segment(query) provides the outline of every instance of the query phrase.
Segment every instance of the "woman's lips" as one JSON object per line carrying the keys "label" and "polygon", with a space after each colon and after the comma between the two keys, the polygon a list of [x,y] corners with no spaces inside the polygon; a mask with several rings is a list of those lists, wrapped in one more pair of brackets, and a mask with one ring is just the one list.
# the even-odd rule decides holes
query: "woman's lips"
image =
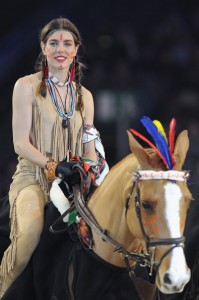
{"label": "woman's lips", "polygon": [[58,56],[54,58],[59,62],[61,62],[65,61],[66,58],[62,56]]}

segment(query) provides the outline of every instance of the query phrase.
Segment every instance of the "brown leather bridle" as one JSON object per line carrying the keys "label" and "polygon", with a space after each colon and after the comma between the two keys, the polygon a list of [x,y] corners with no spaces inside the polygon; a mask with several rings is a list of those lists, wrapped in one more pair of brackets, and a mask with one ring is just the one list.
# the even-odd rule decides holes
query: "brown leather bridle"
{"label": "brown leather bridle", "polygon": [[[142,220],[140,204],[140,196],[139,183],[138,185],[139,180],[143,180],[141,174],[142,170],[140,173],[139,171],[134,173],[134,179],[130,194],[128,195],[126,203],[126,214],[129,204],[129,202],[133,193],[134,189],[135,189],[134,203],[135,207],[136,215],[138,219],[141,230],[146,244],[147,250],[147,252],[150,258],[150,275],[152,275],[152,271],[154,267],[156,272],[157,272],[163,260],[174,248],[178,247],[182,247],[184,248],[185,237],[183,236],[176,238],[166,238],[152,239],[146,234],[144,226]],[[171,245],[171,247],[164,253],[159,262],[155,262],[155,254],[156,246],[160,246],[161,245]],[[177,172],[182,174],[181,181],[183,177],[185,182],[189,176],[189,172],[185,171],[183,172]],[[169,180],[174,183],[178,180],[180,180],[175,178],[175,180],[171,178],[170,179],[166,178],[159,178],[165,180]],[[158,178],[147,178],[152,180],[156,180]]]}
{"label": "brown leather bridle", "polygon": [[[88,181],[87,175],[81,166],[78,164],[72,167],[78,169],[81,179],[81,186],[77,185],[73,187],[73,191],[74,201],[71,206],[64,214],[60,216],[54,224],[50,227],[50,231],[54,233],[58,233],[63,231],[55,231],[53,227],[55,225],[61,220],[74,208],[75,208],[84,220],[96,233],[100,235],[102,239],[113,245],[114,249],[114,252],[117,252],[121,254],[126,264],[130,276],[132,277],[135,266],[131,267],[129,261],[134,261],[138,264],[143,267],[150,267],[150,276],[154,268],[156,272],[161,264],[163,260],[174,248],[179,247],[184,247],[185,238],[183,236],[176,238],[170,238],[152,239],[146,234],[142,220],[141,212],[139,182],[140,180],[144,180],[141,175],[142,171],[138,171],[134,173],[134,180],[129,193],[126,200],[126,215],[129,206],[129,202],[132,197],[135,188],[134,204],[136,213],[143,236],[147,247],[147,251],[143,253],[130,252],[125,249],[122,245],[110,237],[109,232],[105,229],[101,228],[94,216],[86,204],[82,190],[85,186],[85,182]],[[164,253],[159,262],[155,262],[155,251],[156,247],[161,245],[171,245],[171,247]],[[159,178],[157,179],[169,180],[174,183],[177,180],[186,181],[189,175],[189,172],[185,171],[180,173],[180,179],[172,177],[167,178]],[[148,178],[148,179],[155,180],[158,178]],[[161,171],[165,174],[166,171]]]}

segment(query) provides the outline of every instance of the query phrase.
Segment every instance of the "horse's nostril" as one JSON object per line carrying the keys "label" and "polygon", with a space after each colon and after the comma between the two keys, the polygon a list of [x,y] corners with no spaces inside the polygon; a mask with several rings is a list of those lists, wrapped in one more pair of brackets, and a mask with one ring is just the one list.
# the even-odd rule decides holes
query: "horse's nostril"
{"label": "horse's nostril", "polygon": [[170,277],[168,273],[167,272],[164,276],[164,280],[163,278],[165,284],[171,284],[172,283]]}

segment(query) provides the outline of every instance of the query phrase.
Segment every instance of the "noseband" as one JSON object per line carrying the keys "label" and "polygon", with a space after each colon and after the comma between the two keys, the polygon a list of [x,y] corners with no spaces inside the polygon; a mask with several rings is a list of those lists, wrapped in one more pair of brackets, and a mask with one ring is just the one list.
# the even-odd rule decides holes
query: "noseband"
{"label": "noseband", "polygon": [[[127,198],[126,205],[126,214],[129,205],[129,201],[131,198],[134,189],[135,187],[135,194],[134,198],[135,210],[144,239],[146,243],[147,249],[148,254],[150,258],[150,274],[152,274],[153,267],[157,271],[161,264],[163,260],[174,248],[179,247],[184,247],[185,237],[183,236],[176,238],[168,238],[150,239],[148,235],[146,234],[142,220],[140,204],[140,192],[138,182],[141,180],[168,180],[174,183],[177,181],[184,181],[186,182],[189,176],[189,172],[185,171],[172,171],[174,170],[166,171],[158,171],[142,170],[134,173],[134,179],[132,187],[130,192]],[[161,245],[171,245],[171,247],[164,253],[159,262],[160,263],[155,263],[155,253],[156,247]]]}

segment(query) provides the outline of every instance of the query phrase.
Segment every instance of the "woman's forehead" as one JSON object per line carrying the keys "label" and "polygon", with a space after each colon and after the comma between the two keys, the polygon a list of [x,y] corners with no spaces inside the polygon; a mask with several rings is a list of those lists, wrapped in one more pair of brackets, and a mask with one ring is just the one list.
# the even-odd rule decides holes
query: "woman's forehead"
{"label": "woman's forehead", "polygon": [[72,33],[68,32],[70,31],[64,30],[58,30],[54,32],[49,36],[49,40],[55,39],[58,40],[62,41],[63,40],[71,40],[75,41],[74,40]]}

